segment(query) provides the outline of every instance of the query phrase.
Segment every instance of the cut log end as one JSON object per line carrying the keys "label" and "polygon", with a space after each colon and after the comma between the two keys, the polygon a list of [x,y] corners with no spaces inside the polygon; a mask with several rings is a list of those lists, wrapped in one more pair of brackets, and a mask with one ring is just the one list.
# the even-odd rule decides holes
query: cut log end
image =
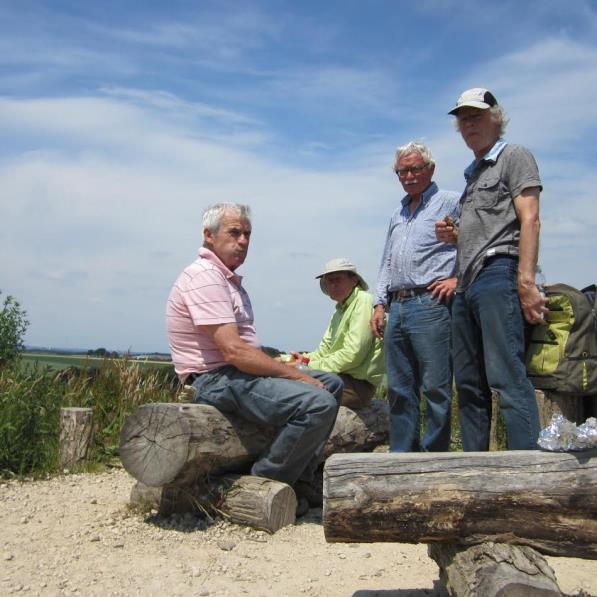
{"label": "cut log end", "polygon": [[165,485],[175,479],[187,460],[189,437],[188,423],[179,410],[167,404],[148,404],[140,407],[124,422],[120,437],[120,456],[124,466],[131,475],[140,480],[146,485],[156,487]]}
{"label": "cut log end", "polygon": [[254,476],[231,476],[211,479],[208,484],[203,480],[187,487],[174,486],[150,487],[139,482],[134,485],[131,492],[130,502],[132,506],[145,510],[154,509],[162,516],[168,516],[174,513],[209,513],[222,515],[230,521],[272,533],[295,522],[297,502],[293,489],[284,483]]}

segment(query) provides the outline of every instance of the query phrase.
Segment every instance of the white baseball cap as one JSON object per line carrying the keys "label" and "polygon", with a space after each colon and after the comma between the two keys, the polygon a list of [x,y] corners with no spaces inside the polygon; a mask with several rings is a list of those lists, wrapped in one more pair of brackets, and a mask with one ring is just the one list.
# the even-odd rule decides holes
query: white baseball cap
{"label": "white baseball cap", "polygon": [[459,109],[466,106],[482,109],[487,109],[494,106],[498,103],[494,95],[489,90],[482,88],[473,88],[463,92],[458,99],[455,107],[450,110],[448,114],[457,115]]}

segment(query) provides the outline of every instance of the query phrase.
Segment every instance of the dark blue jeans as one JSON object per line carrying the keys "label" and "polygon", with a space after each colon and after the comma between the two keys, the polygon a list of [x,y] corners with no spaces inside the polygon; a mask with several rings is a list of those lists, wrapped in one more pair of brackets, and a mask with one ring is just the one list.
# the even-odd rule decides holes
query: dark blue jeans
{"label": "dark blue jeans", "polygon": [[[384,341],[390,412],[390,452],[425,451],[447,451],[449,447],[451,427],[450,417],[452,381],[451,348],[451,328],[449,308],[432,297],[430,292],[412,298],[393,302],[390,306]],[[427,431],[420,442],[420,391],[426,400],[427,414]]]}
{"label": "dark blue jeans", "polygon": [[527,377],[524,358],[524,322],[517,290],[517,260],[512,257],[493,257],[483,268],[475,280],[466,291],[455,295],[452,308],[454,359],[454,371],[459,403],[459,417],[464,451],[483,451],[488,449],[491,417],[491,390],[496,391],[500,397],[500,408],[506,427],[508,448],[514,450],[535,449],[540,427],[534,389]]}
{"label": "dark blue jeans", "polygon": [[232,366],[226,366],[211,372],[202,374],[192,383],[197,392],[196,402],[212,405],[225,414],[233,414],[253,423],[280,427],[279,431],[266,453],[255,462],[250,472],[255,475],[281,481],[293,485],[298,479],[310,481],[319,463],[322,451],[334,425],[344,384],[337,375],[314,370],[306,371],[313,377],[323,382],[326,389],[321,389],[306,383],[282,378],[260,377],[244,373]]}

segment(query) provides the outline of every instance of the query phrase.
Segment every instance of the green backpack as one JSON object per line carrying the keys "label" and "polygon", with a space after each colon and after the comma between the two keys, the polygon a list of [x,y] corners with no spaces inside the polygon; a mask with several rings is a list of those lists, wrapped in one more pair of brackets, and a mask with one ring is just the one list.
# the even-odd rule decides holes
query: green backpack
{"label": "green backpack", "polygon": [[527,374],[536,389],[549,390],[558,393],[582,396],[597,395],[597,309],[594,284],[581,291],[565,284],[555,284],[544,287],[549,303],[549,312],[546,316],[546,323],[534,326],[526,355]]}

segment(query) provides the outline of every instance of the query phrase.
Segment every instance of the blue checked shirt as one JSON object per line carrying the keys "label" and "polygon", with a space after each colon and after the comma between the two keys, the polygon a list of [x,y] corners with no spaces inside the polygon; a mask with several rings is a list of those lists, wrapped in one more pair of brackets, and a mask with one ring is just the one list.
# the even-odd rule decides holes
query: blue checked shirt
{"label": "blue checked shirt", "polygon": [[433,182],[423,194],[421,202],[413,215],[409,213],[410,196],[406,195],[401,202],[401,207],[397,208],[392,216],[387,234],[377,282],[374,304],[388,306],[390,293],[397,290],[426,286],[437,280],[454,276],[456,267],[456,246],[438,241],[435,235],[435,222],[449,215],[455,222],[459,222],[459,203],[461,195],[455,192],[439,190]]}

